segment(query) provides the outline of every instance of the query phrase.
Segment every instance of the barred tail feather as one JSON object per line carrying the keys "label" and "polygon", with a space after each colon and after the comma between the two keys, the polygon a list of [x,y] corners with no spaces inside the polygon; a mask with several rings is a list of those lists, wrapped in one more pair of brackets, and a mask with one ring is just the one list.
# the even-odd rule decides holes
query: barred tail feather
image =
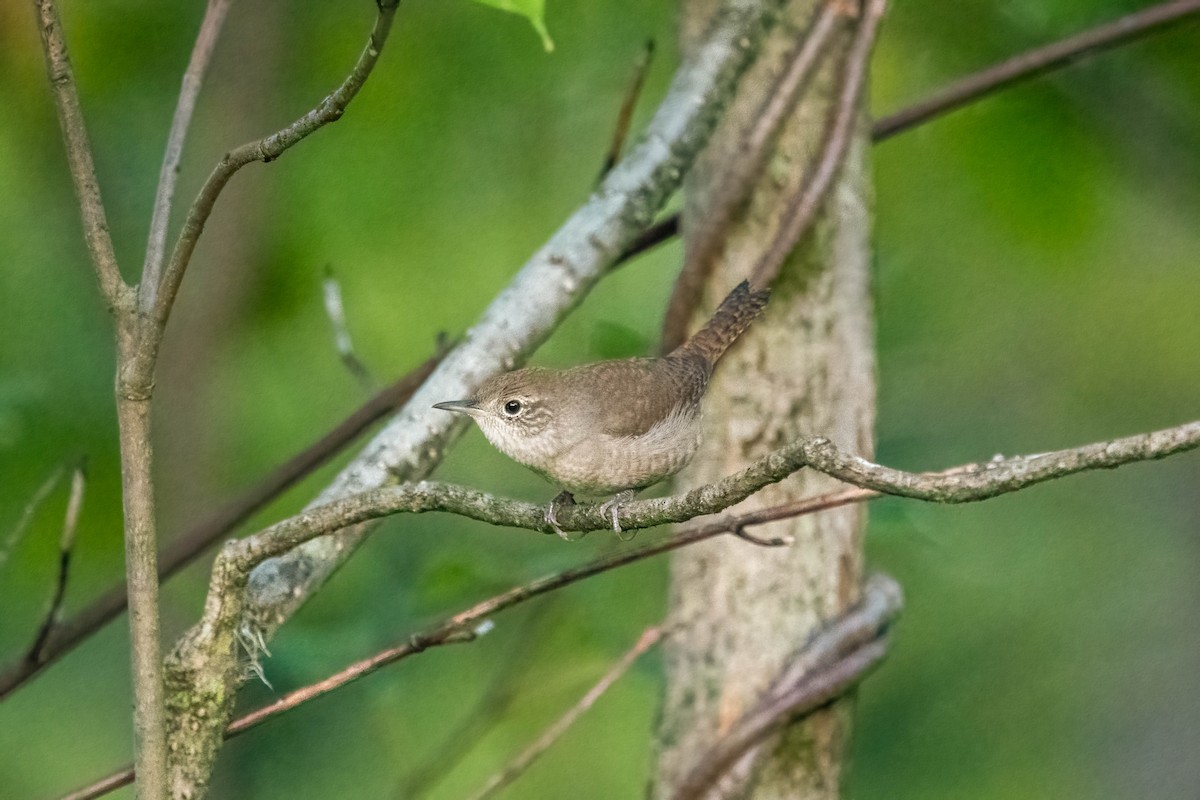
{"label": "barred tail feather", "polygon": [[748,281],[743,281],[724,299],[708,322],[687,341],[676,350],[674,355],[697,355],[703,357],[712,366],[759,315],[766,304],[770,294],[769,290],[751,292]]}

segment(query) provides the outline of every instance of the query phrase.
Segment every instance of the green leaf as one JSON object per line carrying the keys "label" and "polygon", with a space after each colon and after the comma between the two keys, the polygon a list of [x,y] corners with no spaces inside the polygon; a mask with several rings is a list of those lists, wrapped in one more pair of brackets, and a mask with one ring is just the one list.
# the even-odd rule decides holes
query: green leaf
{"label": "green leaf", "polygon": [[544,20],[544,0],[475,0],[481,4],[526,17],[536,32],[541,38],[546,51],[551,52],[554,48],[554,44],[549,35]]}

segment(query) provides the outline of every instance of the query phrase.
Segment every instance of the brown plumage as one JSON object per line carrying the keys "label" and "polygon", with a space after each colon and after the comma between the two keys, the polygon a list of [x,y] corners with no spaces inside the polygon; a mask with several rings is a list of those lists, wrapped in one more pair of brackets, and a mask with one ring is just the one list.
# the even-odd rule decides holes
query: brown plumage
{"label": "brown plumage", "polygon": [[[700,433],[700,403],[716,362],[762,310],[768,299],[768,291],[752,292],[744,281],[726,297],[706,325],[681,346],[665,357],[604,361],[562,370],[527,368],[496,376],[483,383],[471,399],[439,403],[434,407],[470,414],[493,446],[567,490],[595,496],[619,495],[609,505],[618,531],[617,506],[635,492],[678,472],[697,451]],[[552,504],[546,519],[556,528]]]}

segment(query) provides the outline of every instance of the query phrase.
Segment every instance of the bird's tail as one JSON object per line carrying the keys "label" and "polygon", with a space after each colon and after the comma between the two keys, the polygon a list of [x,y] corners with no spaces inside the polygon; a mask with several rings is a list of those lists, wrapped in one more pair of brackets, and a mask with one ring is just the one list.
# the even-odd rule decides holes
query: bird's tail
{"label": "bird's tail", "polygon": [[743,281],[725,298],[705,325],[676,350],[672,355],[697,355],[703,357],[711,367],[759,315],[766,304],[770,294],[769,290],[751,292],[748,281]]}

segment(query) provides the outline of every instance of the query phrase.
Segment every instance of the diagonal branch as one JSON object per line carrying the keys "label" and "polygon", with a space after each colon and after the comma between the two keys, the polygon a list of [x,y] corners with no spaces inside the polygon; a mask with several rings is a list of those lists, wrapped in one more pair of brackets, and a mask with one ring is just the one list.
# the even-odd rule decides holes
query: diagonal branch
{"label": "diagonal branch", "polygon": [[184,75],[166,146],[154,202],[146,253],[139,290],[139,306],[144,311],[148,311],[154,306],[162,269],[171,210],[185,141],[200,89],[231,2],[231,0],[209,0],[189,62]]}
{"label": "diagonal branch", "polygon": [[108,227],[105,210],[95,172],[95,165],[58,10],[54,0],[35,0],[37,18],[47,69],[66,148],[66,154],[82,217],[86,244],[99,282],[101,294],[113,312],[124,303],[130,290],[121,277]]}
{"label": "diagonal branch", "polygon": [[825,49],[844,25],[847,5],[843,0],[825,0],[816,11],[807,31],[801,36],[786,59],[786,65],[753,115],[748,129],[740,136],[738,156],[727,161],[716,181],[717,191],[693,242],[689,242],[684,262],[673,286],[664,317],[660,352],[673,351],[686,337],[687,329],[707,278],[721,253],[731,221],[750,195],[756,181],[764,170],[771,146],[786,118],[793,111],[797,99],[819,66]]}
{"label": "diagonal branch", "polygon": [[772,243],[755,266],[750,279],[753,286],[769,287],[778,276],[785,260],[812,225],[823,202],[840,170],[853,137],[855,122],[859,117],[862,93],[865,86],[871,53],[886,7],[886,0],[865,0],[862,18],[846,56],[838,98],[819,154],[807,169],[808,178],[784,210],[781,224]]}
{"label": "diagonal branch", "polygon": [[[995,65],[963,77],[949,86],[893,114],[877,119],[872,128],[872,140],[877,143],[936,119],[945,114],[1030,79],[1067,67],[1086,56],[1133,42],[1150,34],[1163,30],[1200,12],[1200,0],[1174,0],[1150,7],[1050,44],[1021,53]],[[649,228],[631,245],[622,258],[631,258],[677,236],[679,232],[679,213],[673,213]]]}
{"label": "diagonal branch", "polygon": [[1174,0],[1149,7],[1042,47],[1025,52],[954,82],[924,99],[898,112],[877,120],[872,131],[874,141],[884,140],[1016,84],[1064,67],[1085,56],[1129,43],[1144,36],[1164,29],[1200,12],[1200,0]]}
{"label": "diagonal branch", "polygon": [[658,644],[663,634],[661,628],[651,627],[644,630],[637,642],[575,704],[500,772],[496,773],[476,792],[470,796],[470,800],[487,800],[513,782],[558,741],[561,736],[615,684],[643,654]]}

